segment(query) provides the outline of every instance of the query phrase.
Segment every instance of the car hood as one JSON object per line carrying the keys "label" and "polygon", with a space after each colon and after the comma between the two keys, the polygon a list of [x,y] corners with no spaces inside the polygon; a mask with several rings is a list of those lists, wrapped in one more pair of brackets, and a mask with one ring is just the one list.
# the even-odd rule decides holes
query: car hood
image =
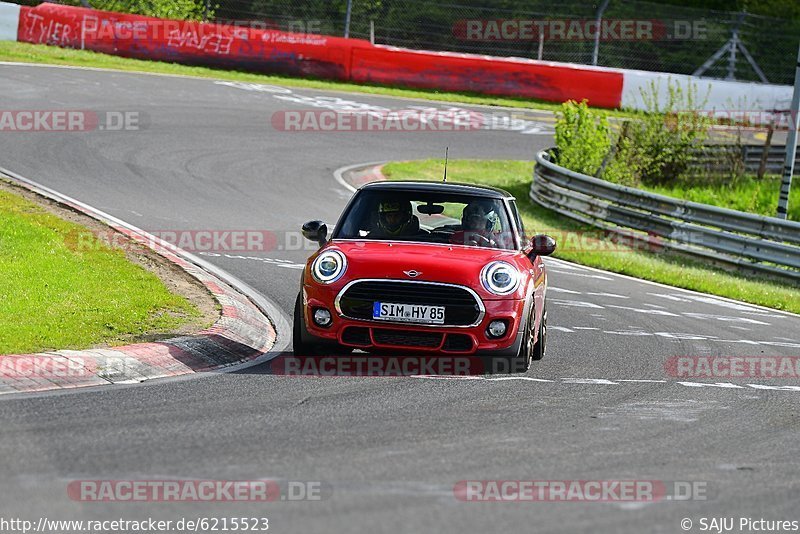
{"label": "car hood", "polygon": [[[344,278],[348,280],[359,278],[392,279],[426,281],[458,284],[473,287],[480,287],[479,276],[484,266],[492,261],[503,260],[515,265],[522,270],[527,267],[520,263],[520,259],[527,260],[519,251],[511,251],[465,246],[395,242],[355,241],[337,241],[332,242],[329,246],[341,250],[348,258],[348,269]],[[404,272],[415,271],[420,274],[413,278]]]}

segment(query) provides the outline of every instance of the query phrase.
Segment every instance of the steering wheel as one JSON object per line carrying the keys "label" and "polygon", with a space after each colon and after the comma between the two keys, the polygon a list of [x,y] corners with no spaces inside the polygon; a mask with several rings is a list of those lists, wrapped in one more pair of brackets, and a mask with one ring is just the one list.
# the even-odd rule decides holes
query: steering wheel
{"label": "steering wheel", "polygon": [[470,240],[477,245],[493,247],[497,244],[493,240],[484,236],[480,234],[475,233],[470,235]]}

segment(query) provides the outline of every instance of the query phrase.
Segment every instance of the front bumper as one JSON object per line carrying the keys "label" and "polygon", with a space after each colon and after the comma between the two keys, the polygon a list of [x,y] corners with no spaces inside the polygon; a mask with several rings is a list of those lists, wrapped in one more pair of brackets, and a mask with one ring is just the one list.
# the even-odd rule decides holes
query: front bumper
{"label": "front bumper", "polygon": [[[471,355],[516,355],[522,338],[520,326],[525,312],[525,300],[516,299],[482,300],[485,311],[478,325],[466,327],[438,326],[355,319],[344,317],[336,311],[335,300],[337,292],[329,288],[312,285],[303,285],[303,308],[306,328],[315,343],[335,343],[343,346],[368,350],[386,350]],[[490,322],[498,319],[507,321],[508,327],[503,337],[494,339],[488,336],[486,330]],[[323,308],[329,310],[332,316],[331,324],[325,328],[317,326],[312,319],[312,309]]]}

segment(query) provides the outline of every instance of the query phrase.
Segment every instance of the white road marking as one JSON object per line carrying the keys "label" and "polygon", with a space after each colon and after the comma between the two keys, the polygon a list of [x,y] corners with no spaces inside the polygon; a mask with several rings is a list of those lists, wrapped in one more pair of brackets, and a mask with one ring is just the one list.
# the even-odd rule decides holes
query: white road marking
{"label": "white road marking", "polygon": [[[795,392],[800,393],[800,386],[793,386],[758,384],[749,383],[740,385],[727,382],[715,383],[677,381],[673,382],[665,380],[653,379],[631,379],[579,378],[560,378],[546,379],[524,376],[490,377],[469,375],[461,376],[414,375],[408,378],[436,380],[496,382],[515,382],[544,383],[556,385],[595,385],[599,386],[637,384],[665,384],[669,386],[680,386],[698,389],[739,390],[751,391],[753,390]],[[750,396],[747,398],[759,398]]]}
{"label": "white road marking", "polygon": [[698,334],[682,333],[655,332],[654,333],[655,337],[656,336],[673,339],[686,340],[710,340],[719,339],[715,336],[701,335]]}
{"label": "white road marking", "polygon": [[243,260],[256,261],[277,266],[278,267],[293,269],[302,269],[306,266],[302,264],[298,264],[288,260],[269,258],[254,256],[246,256],[223,253],[199,252],[199,255],[211,257],[221,257],[229,259],[238,259]]}
{"label": "white road marking", "polygon": [[523,376],[521,377],[512,376],[510,377],[505,377],[487,378],[484,380],[491,381],[506,381],[515,380],[552,383],[554,380],[541,379],[530,377]]}
{"label": "white road marking", "polygon": [[787,316],[776,314],[772,314],[764,312],[759,310],[760,311],[743,311],[742,314],[753,315],[759,317],[785,319]]}
{"label": "white road marking", "polygon": [[725,308],[741,311],[761,311],[746,304],[743,304],[721,300],[712,296],[708,296],[691,294],[686,297],[692,300]]}
{"label": "white road marking", "polygon": [[[654,332],[649,332],[631,327],[631,330],[602,330],[603,334],[639,337],[654,336],[678,340],[690,341],[694,340],[736,344],[742,344],[756,346],[768,346],[790,348],[800,348],[800,341],[783,338],[787,341],[774,341],[743,339],[721,339],[717,336],[688,333]],[[574,326],[570,328],[559,326],[550,326],[550,330],[556,330],[567,333],[580,333],[580,331],[587,331],[600,330],[595,327],[586,327]]]}
{"label": "white road marking", "polygon": [[702,388],[711,387],[729,389],[743,389],[745,387],[730,383],[711,383],[689,382],[676,382],[680,385],[689,387]]}
{"label": "white road marking", "polygon": [[608,304],[607,307],[627,310],[636,312],[637,313],[653,315],[670,316],[677,317],[680,315],[665,310],[649,309],[630,307],[626,306],[612,305]]}
{"label": "white road marking", "polygon": [[566,262],[550,257],[545,259],[546,265],[552,269],[551,263],[556,263],[559,269],[571,270],[578,271],[586,271],[587,267],[576,264]]}
{"label": "white road marking", "polygon": [[[783,341],[774,341],[743,339],[721,339],[716,336],[687,333],[653,332],[649,332],[641,330],[632,329],[630,330],[606,330],[602,331],[603,334],[627,336],[640,337],[654,336],[678,340],[691,341],[693,340],[735,344],[741,344],[755,346],[767,346],[789,348],[800,348],[800,341],[793,340]],[[593,327],[551,327],[549,328],[568,333],[575,333],[577,331],[598,330]]]}
{"label": "white road marking", "polygon": [[679,297],[673,295],[656,293],[647,293],[648,295],[666,299],[673,301],[680,302],[691,302],[691,300],[685,298]]}
{"label": "white road marking", "polygon": [[289,94],[293,91],[287,88],[271,85],[252,83],[233,81],[215,81],[214,83],[218,85],[228,86],[245,90],[257,92],[263,92],[275,94]]}
{"label": "white road marking", "polygon": [[655,335],[649,332],[639,331],[603,331],[603,333],[608,334],[614,335],[635,336],[650,336]]}
{"label": "white road marking", "polygon": [[593,303],[582,301],[574,301],[558,299],[552,299],[548,299],[548,303],[564,306],[571,307],[594,308],[599,309],[603,309],[603,307]]}
{"label": "white road marking", "polygon": [[618,383],[605,379],[579,378],[561,378],[562,382],[568,384],[580,384],[603,385],[619,385]]}
{"label": "white road marking", "polygon": [[445,375],[410,375],[410,378],[426,379],[435,380],[476,380],[485,381],[485,378],[481,376],[465,375],[455,375],[451,376]]}
{"label": "white road marking", "polygon": [[644,379],[620,379],[617,381],[621,382],[640,383],[667,383],[667,381],[666,380]]}
{"label": "white road marking", "polygon": [[800,392],[800,386],[775,386],[755,384],[748,384],[746,385],[754,389],[765,390],[788,391]]}
{"label": "white road marking", "polygon": [[548,291],[560,293],[572,294],[577,295],[584,295],[597,296],[611,298],[625,299],[629,299],[630,297],[613,293],[601,292],[588,292],[584,293],[579,291],[557,287],[551,287],[548,287]]}
{"label": "white road marking", "polygon": [[569,275],[587,278],[598,279],[609,281],[613,281],[612,278],[600,275],[587,274],[567,271],[550,268],[548,271],[558,273],[558,274]]}
{"label": "white road marking", "polygon": [[683,312],[682,315],[692,318],[703,320],[707,319],[725,322],[742,322],[750,324],[754,324],[771,326],[771,323],[765,322],[743,317],[738,317],[717,315],[704,313],[690,312]]}
{"label": "white road marking", "polygon": [[783,342],[765,341],[757,342],[763,345],[778,347],[795,348],[800,348],[800,343],[796,342],[793,343]]}
{"label": "white road marking", "polygon": [[[696,291],[676,287],[657,282],[646,280],[587,266],[579,266],[584,270],[597,273],[606,274],[617,279],[621,279],[648,286],[660,288],[665,291],[678,292],[681,296],[689,298],[694,297],[708,298],[708,295],[703,294]],[[728,303],[743,306],[747,306],[754,310],[780,314],[785,317],[791,317],[800,319],[800,314],[770,308],[753,304],[746,303],[723,297],[715,296],[714,299],[720,303]],[[574,266],[575,264],[562,259],[549,258],[549,261],[557,265],[562,268],[566,268],[566,265]],[[672,300],[677,300],[682,297],[676,297]]]}
{"label": "white road marking", "polygon": [[695,422],[704,411],[711,409],[723,409],[727,407],[711,406],[707,403],[700,403],[695,400],[676,401],[671,399],[670,401],[649,401],[631,402],[613,407],[603,407],[609,410],[608,412],[599,412],[598,417],[606,418],[611,417],[632,417],[642,420],[664,420],[682,422]]}
{"label": "white road marking", "polygon": [[630,297],[628,296],[611,293],[593,292],[587,292],[586,295],[598,296],[612,298],[625,299],[629,299]]}
{"label": "white road marking", "polygon": [[549,286],[548,289],[549,292],[554,292],[572,294],[582,294],[581,292],[562,288],[557,287]]}

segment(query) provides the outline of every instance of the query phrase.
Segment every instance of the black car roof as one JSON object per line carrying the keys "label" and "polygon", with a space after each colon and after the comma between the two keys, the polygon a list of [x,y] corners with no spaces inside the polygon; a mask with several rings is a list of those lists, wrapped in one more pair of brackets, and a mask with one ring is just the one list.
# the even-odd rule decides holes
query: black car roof
{"label": "black car roof", "polygon": [[410,191],[425,192],[448,193],[479,196],[487,198],[500,199],[514,199],[513,195],[502,189],[480,185],[450,182],[412,181],[376,181],[361,186],[360,191],[401,191],[405,192]]}

